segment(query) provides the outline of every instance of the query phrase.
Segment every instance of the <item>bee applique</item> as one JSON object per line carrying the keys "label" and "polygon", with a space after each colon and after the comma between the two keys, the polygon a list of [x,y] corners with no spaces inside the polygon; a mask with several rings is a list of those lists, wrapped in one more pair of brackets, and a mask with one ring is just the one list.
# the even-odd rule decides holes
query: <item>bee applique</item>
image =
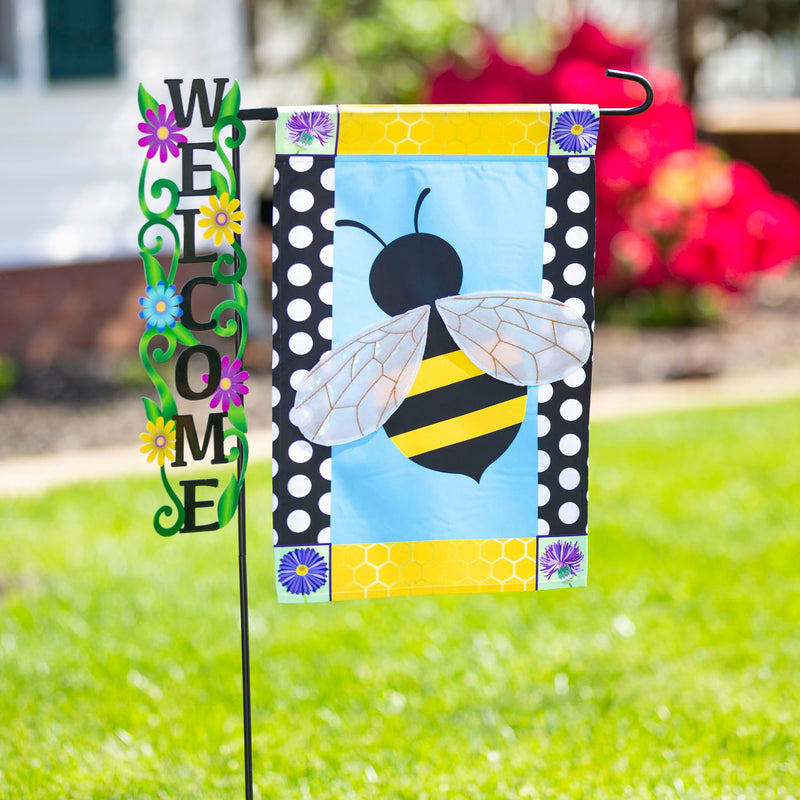
{"label": "bee applique", "polygon": [[369,287],[376,304],[392,318],[375,324],[325,354],[298,385],[290,419],[309,441],[325,445],[341,445],[363,438],[383,427],[392,442],[412,461],[431,470],[468,475],[478,482],[486,469],[512,444],[526,413],[527,387],[550,383],[569,375],[588,361],[592,339],[586,321],[566,304],[534,293],[494,291],[459,295],[463,277],[461,261],[455,249],[444,239],[418,230],[419,209],[431,189],[425,188],[419,195],[414,213],[414,231],[387,244],[365,224],[352,220],[337,220],[336,225],[360,228],[383,245],[370,269]]}

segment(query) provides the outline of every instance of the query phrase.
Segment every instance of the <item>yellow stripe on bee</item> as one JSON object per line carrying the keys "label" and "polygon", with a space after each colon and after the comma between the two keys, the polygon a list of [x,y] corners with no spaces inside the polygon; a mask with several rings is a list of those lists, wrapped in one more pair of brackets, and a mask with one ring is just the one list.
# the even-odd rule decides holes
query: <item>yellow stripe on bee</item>
{"label": "yellow stripe on bee", "polygon": [[407,396],[412,396],[484,374],[460,349],[452,352],[426,359],[421,364],[412,388]]}
{"label": "yellow stripe on bee", "polygon": [[440,422],[418,428],[392,437],[392,441],[405,456],[412,458],[420,454],[455,444],[521,423],[524,418],[527,396],[523,395],[516,398]]}

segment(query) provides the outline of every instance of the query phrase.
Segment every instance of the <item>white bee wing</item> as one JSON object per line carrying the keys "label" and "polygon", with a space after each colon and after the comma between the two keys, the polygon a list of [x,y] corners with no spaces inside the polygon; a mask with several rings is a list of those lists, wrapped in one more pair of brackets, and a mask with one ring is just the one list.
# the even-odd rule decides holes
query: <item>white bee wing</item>
{"label": "white bee wing", "polygon": [[361,438],[379,429],[405,399],[416,377],[424,352],[430,307],[422,306],[366,329],[322,357],[297,388],[295,403],[290,413],[290,419],[309,441],[324,445],[345,444]]}
{"label": "white bee wing", "polygon": [[533,293],[488,292],[446,297],[436,301],[437,309],[454,341],[478,368],[502,381],[521,386],[549,383],[567,376],[587,361],[590,353],[591,339],[589,327],[577,312],[565,304]]}

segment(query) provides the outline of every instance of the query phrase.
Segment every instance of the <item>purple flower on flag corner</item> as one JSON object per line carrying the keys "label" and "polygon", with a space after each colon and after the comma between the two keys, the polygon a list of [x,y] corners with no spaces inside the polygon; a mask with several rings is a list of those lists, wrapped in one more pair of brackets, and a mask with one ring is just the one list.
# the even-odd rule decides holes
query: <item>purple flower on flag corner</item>
{"label": "purple flower on flag corner", "polygon": [[540,567],[548,580],[555,574],[559,580],[568,580],[572,578],[578,573],[583,571],[582,563],[584,559],[584,555],[577,543],[566,540],[557,540],[546,547],[540,558]]}
{"label": "purple flower on flag corner", "polygon": [[[216,390],[211,397],[210,408],[214,409],[221,404],[222,412],[227,412],[232,404],[236,406],[242,405],[242,397],[249,393],[249,388],[244,383],[249,377],[249,372],[242,370],[242,363],[240,359],[236,359],[231,362],[229,357],[226,355],[221,358],[221,370],[219,383]],[[208,373],[204,373],[201,378],[207,385],[210,379]]]}
{"label": "purple flower on flag corner", "polygon": [[158,332],[163,332],[166,327],[174,327],[178,319],[184,314],[180,304],[183,298],[177,293],[175,284],[168,286],[163,281],[159,281],[155,287],[149,285],[146,290],[146,297],[139,297],[139,304],[143,307],[139,312],[139,318],[146,320],[147,329],[157,328]]}
{"label": "purple flower on flag corner", "polygon": [[562,112],[558,116],[553,129],[553,138],[560,148],[566,152],[580,153],[590,149],[596,145],[599,131],[599,117],[587,109],[575,109]]}
{"label": "purple flower on flag corner", "polygon": [[169,154],[176,158],[179,154],[178,143],[187,143],[187,137],[178,131],[184,130],[178,127],[175,118],[174,109],[167,113],[165,104],[160,104],[157,113],[152,109],[148,109],[145,116],[147,121],[138,124],[139,131],[147,135],[137,140],[140,146],[148,148],[146,155],[147,159],[151,159],[158,153],[161,163],[165,163]]}
{"label": "purple flower on flag corner", "polygon": [[316,139],[320,145],[325,145],[328,140],[332,138],[335,132],[335,125],[329,113],[324,111],[315,110],[293,112],[286,124],[286,130],[288,139],[299,147],[304,149],[310,147]]}
{"label": "purple flower on flag corner", "polygon": [[293,549],[281,557],[278,573],[278,580],[289,593],[307,595],[317,591],[327,582],[328,566],[324,558],[311,547]]}

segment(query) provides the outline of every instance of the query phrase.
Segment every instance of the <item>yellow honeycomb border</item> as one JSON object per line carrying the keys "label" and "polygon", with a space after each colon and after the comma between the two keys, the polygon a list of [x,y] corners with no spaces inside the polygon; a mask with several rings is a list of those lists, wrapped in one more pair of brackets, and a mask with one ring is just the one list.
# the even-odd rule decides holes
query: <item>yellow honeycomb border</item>
{"label": "yellow honeycomb border", "polygon": [[484,155],[547,156],[551,117],[550,105],[471,105],[339,106],[339,132],[337,155]]}
{"label": "yellow honeycomb border", "polygon": [[537,561],[537,539],[529,538],[474,540],[446,540],[367,544],[332,545],[330,558],[331,600],[337,600],[452,593],[532,591],[536,589]]}

